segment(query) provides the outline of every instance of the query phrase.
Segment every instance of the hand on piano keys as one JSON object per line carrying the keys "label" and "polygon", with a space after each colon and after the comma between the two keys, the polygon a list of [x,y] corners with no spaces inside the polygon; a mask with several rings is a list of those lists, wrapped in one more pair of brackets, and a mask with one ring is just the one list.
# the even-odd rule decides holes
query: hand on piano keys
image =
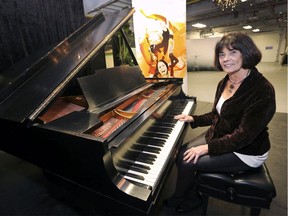
{"label": "hand on piano keys", "polygon": [[177,115],[174,117],[174,119],[185,122],[193,122],[194,121],[193,117],[184,113]]}
{"label": "hand on piano keys", "polygon": [[156,120],[151,126],[137,141],[134,145],[132,150],[137,155],[134,161],[130,158],[129,162],[129,167],[126,173],[124,173],[124,178],[131,181],[146,185],[150,188],[155,187],[162,173],[165,168],[168,161],[171,155],[170,155],[172,151],[175,147],[179,137],[179,135],[184,127],[185,123],[184,121],[179,121],[175,118],[175,114],[171,115],[173,111],[177,112],[182,111],[182,116],[189,114],[193,106],[194,101],[186,101],[183,107],[175,109],[170,111],[169,115],[162,119]]}

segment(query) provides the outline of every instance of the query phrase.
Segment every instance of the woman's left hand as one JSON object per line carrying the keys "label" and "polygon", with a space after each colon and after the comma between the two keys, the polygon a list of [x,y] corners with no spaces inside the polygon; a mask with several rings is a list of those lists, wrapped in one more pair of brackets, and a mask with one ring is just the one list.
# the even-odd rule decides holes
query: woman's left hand
{"label": "woman's left hand", "polygon": [[193,117],[185,114],[180,114],[175,116],[174,115],[174,119],[181,121],[188,122],[193,122],[194,121]]}
{"label": "woman's left hand", "polygon": [[198,145],[200,146],[193,147],[185,151],[183,159],[184,160],[188,163],[192,161],[192,159],[194,164],[195,164],[200,156],[201,156],[208,153],[208,144],[204,144],[202,145]]}

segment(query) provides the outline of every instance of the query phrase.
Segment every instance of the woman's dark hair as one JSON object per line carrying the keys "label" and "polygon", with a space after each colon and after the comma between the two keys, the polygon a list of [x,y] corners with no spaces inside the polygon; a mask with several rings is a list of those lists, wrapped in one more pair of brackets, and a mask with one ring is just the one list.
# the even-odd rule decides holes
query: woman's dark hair
{"label": "woman's dark hair", "polygon": [[250,69],[253,68],[261,61],[262,55],[260,51],[255,44],[251,38],[247,35],[243,33],[231,33],[222,37],[222,39],[216,44],[215,51],[214,65],[218,70],[223,71],[223,70],[219,62],[219,54],[225,47],[229,50],[235,49],[236,50],[240,51],[243,57],[243,63],[242,68],[246,69]]}

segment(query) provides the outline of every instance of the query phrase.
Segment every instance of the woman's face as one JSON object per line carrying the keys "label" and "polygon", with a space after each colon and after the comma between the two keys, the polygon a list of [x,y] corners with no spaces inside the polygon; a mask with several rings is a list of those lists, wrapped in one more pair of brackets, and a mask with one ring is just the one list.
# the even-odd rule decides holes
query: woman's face
{"label": "woman's face", "polygon": [[164,62],[159,61],[158,64],[158,70],[162,77],[168,76],[168,69]]}
{"label": "woman's face", "polygon": [[231,73],[239,71],[242,67],[243,62],[243,58],[241,53],[240,52],[240,51],[234,49],[230,50],[225,47],[224,47],[222,51],[222,52],[219,53],[219,62],[223,70],[228,73]]}

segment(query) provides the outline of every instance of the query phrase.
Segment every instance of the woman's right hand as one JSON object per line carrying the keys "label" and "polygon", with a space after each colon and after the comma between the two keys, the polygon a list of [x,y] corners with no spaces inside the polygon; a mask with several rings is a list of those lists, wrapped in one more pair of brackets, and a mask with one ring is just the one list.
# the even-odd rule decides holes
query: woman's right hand
{"label": "woman's right hand", "polygon": [[183,159],[185,161],[188,163],[192,161],[194,164],[198,161],[199,157],[208,153],[208,144],[202,144],[204,145],[195,146],[197,147],[192,147],[189,149],[185,151]]}
{"label": "woman's right hand", "polygon": [[177,115],[173,118],[179,120],[180,121],[189,122],[193,122],[194,121],[193,117],[185,114],[181,114]]}

